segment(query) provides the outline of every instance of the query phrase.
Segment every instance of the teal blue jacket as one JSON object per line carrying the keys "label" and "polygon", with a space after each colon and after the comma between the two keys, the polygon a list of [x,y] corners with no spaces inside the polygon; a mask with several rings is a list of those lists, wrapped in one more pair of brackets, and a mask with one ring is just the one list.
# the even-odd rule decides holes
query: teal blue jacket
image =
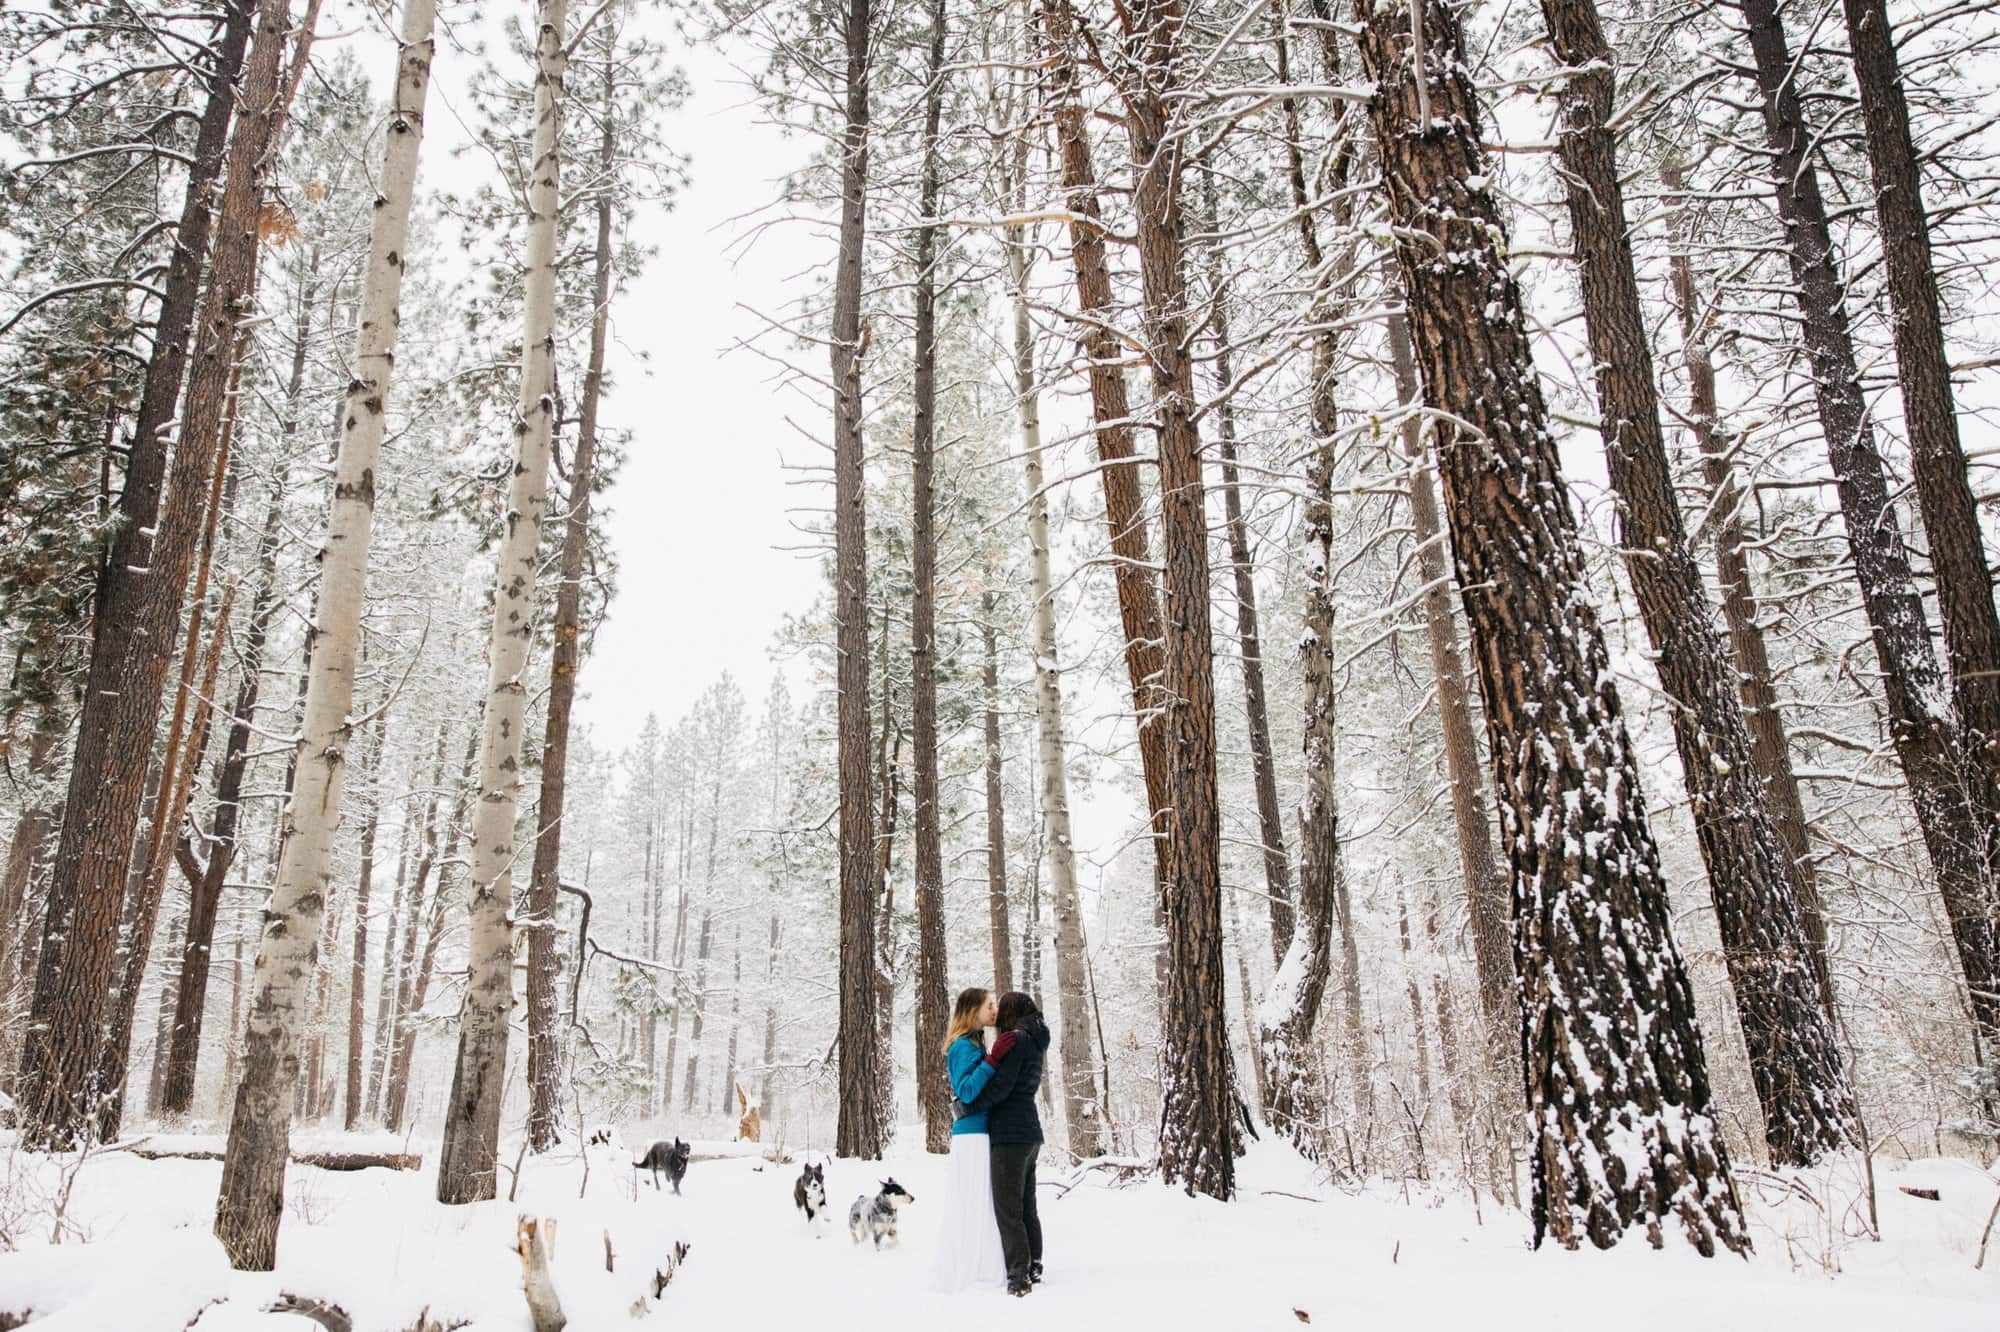
{"label": "teal blue jacket", "polygon": [[[995,1072],[994,1066],[986,1062],[984,1045],[968,1034],[953,1042],[946,1053],[949,1083],[956,1099],[969,1106],[977,1099]],[[988,1130],[987,1115],[982,1111],[965,1115],[955,1120],[951,1134],[986,1134]]]}

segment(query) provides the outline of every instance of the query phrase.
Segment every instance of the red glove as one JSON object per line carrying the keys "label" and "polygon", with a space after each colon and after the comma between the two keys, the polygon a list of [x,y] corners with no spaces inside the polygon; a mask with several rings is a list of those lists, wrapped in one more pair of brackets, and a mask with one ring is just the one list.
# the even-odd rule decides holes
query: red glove
{"label": "red glove", "polygon": [[1017,1032],[1009,1031],[997,1036],[992,1047],[986,1056],[986,1062],[997,1069],[998,1065],[1017,1042]]}

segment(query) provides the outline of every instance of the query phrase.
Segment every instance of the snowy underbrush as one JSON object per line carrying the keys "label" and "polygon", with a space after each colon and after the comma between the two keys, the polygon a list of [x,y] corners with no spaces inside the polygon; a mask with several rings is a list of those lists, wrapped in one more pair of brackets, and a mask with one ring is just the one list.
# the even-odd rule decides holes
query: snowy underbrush
{"label": "snowy underbrush", "polygon": [[[66,1203],[61,1243],[52,1245],[47,1211],[12,1233],[15,1251],[0,1256],[0,1314],[34,1313],[31,1327],[57,1332],[305,1332],[312,1324],[270,1309],[286,1294],[339,1305],[357,1332],[401,1332],[423,1317],[476,1332],[528,1332],[514,1232],[521,1215],[557,1220],[554,1281],[576,1332],[643,1326],[824,1332],[892,1326],[972,1331],[1297,1328],[1529,1329],[1580,1319],[1620,1329],[1982,1329],[2000,1327],[2000,1237],[1981,1271],[1973,1263],[2000,1181],[1963,1161],[1877,1163],[1872,1220],[1866,1175],[1853,1160],[1815,1171],[1740,1175],[1758,1251],[1748,1262],[1630,1244],[1608,1253],[1528,1250],[1526,1219],[1485,1199],[1398,1183],[1336,1189],[1286,1149],[1262,1143],[1242,1162],[1237,1202],[1190,1198],[1133,1169],[1041,1167],[1048,1278],[1024,1304],[990,1289],[940,1296],[925,1284],[943,1202],[943,1160],[912,1152],[922,1133],[906,1126],[888,1162],[826,1162],[834,1225],[809,1231],[790,1202],[799,1163],[767,1160],[744,1147],[697,1141],[681,1197],[635,1180],[633,1143],[527,1161],[510,1204],[515,1143],[502,1155],[501,1202],[451,1209],[433,1202],[435,1143],[417,1142],[424,1170],[337,1172],[294,1166],[275,1273],[233,1274],[208,1232],[220,1165],[98,1151],[81,1163],[5,1150],[10,1188]],[[900,1246],[879,1251],[853,1246],[843,1227],[847,1206],[891,1174],[916,1197],[903,1211]],[[684,1265],[654,1302],[655,1275],[678,1242],[690,1246]],[[355,1139],[315,1139],[313,1150],[358,1150]]]}

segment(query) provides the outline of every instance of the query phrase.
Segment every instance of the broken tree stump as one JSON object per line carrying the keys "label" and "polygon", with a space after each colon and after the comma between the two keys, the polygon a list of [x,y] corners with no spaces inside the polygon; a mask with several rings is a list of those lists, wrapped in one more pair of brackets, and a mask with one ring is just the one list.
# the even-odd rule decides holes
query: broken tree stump
{"label": "broken tree stump", "polygon": [[562,1332],[567,1325],[549,1268],[555,1241],[556,1222],[553,1218],[541,1221],[523,1215],[517,1223],[517,1251],[522,1261],[524,1288],[535,1332]]}

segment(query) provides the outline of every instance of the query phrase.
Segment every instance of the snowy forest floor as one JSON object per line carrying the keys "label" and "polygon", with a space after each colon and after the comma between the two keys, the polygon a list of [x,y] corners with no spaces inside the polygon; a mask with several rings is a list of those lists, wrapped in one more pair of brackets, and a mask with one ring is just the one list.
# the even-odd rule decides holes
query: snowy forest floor
{"label": "snowy forest floor", "polygon": [[[423,1142],[424,1171],[292,1169],[276,1273],[232,1274],[210,1229],[220,1163],[99,1153],[77,1166],[0,1146],[0,1230],[17,1248],[0,1256],[0,1327],[27,1310],[47,1332],[306,1332],[311,1322],[265,1310],[284,1292],[340,1304],[358,1332],[406,1330],[420,1313],[479,1332],[527,1332],[514,1227],[520,1214],[559,1218],[554,1274],[573,1330],[629,1326],[796,1332],[896,1329],[1275,1329],[1310,1324],[1335,1328],[1544,1329],[1556,1322],[1622,1329],[1982,1329],[2000,1328],[2000,1237],[1981,1272],[1972,1264],[2000,1183],[1962,1160],[1877,1165],[1883,1240],[1865,1239],[1866,1204],[1855,1163],[1784,1179],[1744,1172],[1758,1254],[1746,1263],[1629,1243],[1607,1254],[1528,1250],[1525,1218],[1488,1200],[1385,1183],[1365,1191],[1333,1188],[1290,1152],[1264,1143],[1243,1161],[1238,1202],[1191,1199],[1150,1179],[1119,1182],[1106,1170],[1073,1177],[1044,1160],[1041,1207],[1047,1239],[1047,1280],[1024,1304],[989,1289],[945,1297],[925,1288],[942,1202],[943,1160],[913,1150],[922,1134],[908,1127],[886,1163],[828,1162],[826,1179],[835,1222],[815,1237],[792,1207],[797,1166],[742,1156],[694,1162],[679,1197],[638,1186],[623,1150],[592,1151],[587,1198],[578,1199],[584,1164],[572,1149],[526,1165],[517,1201],[447,1209],[433,1202],[436,1144]],[[912,1192],[898,1249],[857,1251],[844,1232],[847,1204],[891,1173]],[[691,1246],[680,1273],[636,1323],[631,1310],[676,1240]],[[401,1140],[314,1137],[297,1148],[403,1149]],[[1938,1190],[1938,1202],[1905,1195],[1899,1186]],[[63,1241],[47,1242],[60,1203]],[[516,1144],[503,1157],[503,1195]],[[697,1153],[743,1149],[697,1143]],[[616,1262],[605,1272],[606,1235]]]}

